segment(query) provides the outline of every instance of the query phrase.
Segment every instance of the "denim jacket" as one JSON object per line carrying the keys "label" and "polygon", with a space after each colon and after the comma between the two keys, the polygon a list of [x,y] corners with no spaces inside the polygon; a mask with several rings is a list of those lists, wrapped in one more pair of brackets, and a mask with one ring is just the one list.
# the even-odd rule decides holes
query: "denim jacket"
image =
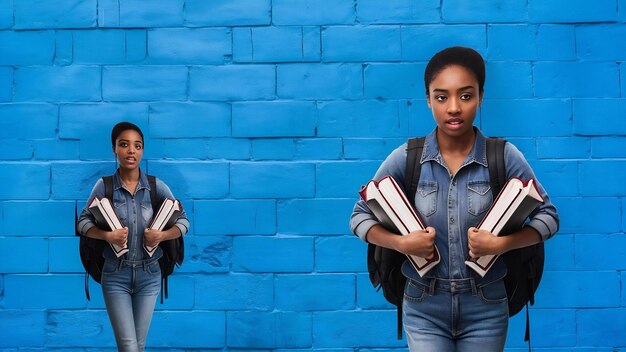
{"label": "denim jacket", "polygon": [[[144,231],[148,226],[153,216],[153,211],[150,196],[150,187],[146,175],[140,170],[139,182],[134,196],[125,186],[121,180],[118,171],[113,175],[113,205],[115,212],[123,226],[128,227],[128,245],[129,251],[121,257],[128,260],[141,260],[150,258],[143,248]],[[78,230],[81,235],[85,236],[89,229],[96,226],[94,218],[88,209],[90,203],[95,197],[104,198],[104,180],[99,179],[92,190],[87,203],[81,213],[78,220]],[[157,177],[156,182],[158,205],[165,199],[174,197],[168,186]],[[183,236],[189,229],[189,222],[184,210],[175,224],[180,230]],[[106,246],[102,256],[108,259],[117,259],[110,246]],[[151,258],[156,259],[163,255],[160,246]]]}
{"label": "denim jacket", "polygon": [[[458,279],[477,277],[464,263],[468,256],[468,245],[467,232],[469,228],[478,224],[493,201],[490,185],[486,153],[486,137],[475,127],[476,135],[475,144],[455,175],[451,175],[439,151],[436,136],[436,129],[426,137],[421,161],[422,167],[414,202],[415,206],[428,226],[434,227],[436,231],[435,243],[441,253],[441,262],[426,275],[444,279]],[[541,236],[542,240],[547,240],[558,231],[559,221],[557,211],[543,188],[536,178],[530,166],[519,150],[513,144],[506,142],[504,153],[507,179],[517,177],[523,180],[534,178],[544,201],[530,216],[526,225],[535,229]],[[393,151],[381,165],[373,178],[377,180],[387,175],[392,176],[401,187],[404,182],[407,152],[406,143]],[[364,202],[360,199],[354,207],[350,222],[351,230],[363,240],[367,241],[366,235],[369,229],[378,222]],[[481,281],[485,282],[504,277],[506,268],[502,260],[498,260]],[[413,267],[406,260],[401,271],[409,278],[419,281],[419,276]]]}

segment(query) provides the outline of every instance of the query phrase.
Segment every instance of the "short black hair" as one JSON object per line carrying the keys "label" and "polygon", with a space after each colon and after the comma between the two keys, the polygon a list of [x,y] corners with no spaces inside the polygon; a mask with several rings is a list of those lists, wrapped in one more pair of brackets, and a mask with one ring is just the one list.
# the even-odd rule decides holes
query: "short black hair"
{"label": "short black hair", "polygon": [[437,53],[431,58],[426,67],[424,75],[424,79],[426,94],[429,95],[429,85],[444,68],[453,65],[458,65],[463,67],[474,74],[479,86],[479,90],[482,94],[485,80],[485,64],[481,55],[473,49],[467,47],[455,46],[444,49]]}
{"label": "short black hair", "polygon": [[136,125],[132,123],[128,122],[120,122],[115,125],[112,130],[111,135],[112,146],[115,146],[115,143],[120,134],[124,131],[129,130],[133,130],[139,133],[142,142],[143,144],[144,138],[143,134],[140,128]]}

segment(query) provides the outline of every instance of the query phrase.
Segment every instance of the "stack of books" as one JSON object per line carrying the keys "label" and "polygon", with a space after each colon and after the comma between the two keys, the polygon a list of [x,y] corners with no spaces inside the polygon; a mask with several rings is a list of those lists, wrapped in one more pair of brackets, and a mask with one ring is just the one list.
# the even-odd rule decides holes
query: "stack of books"
{"label": "stack of books", "polygon": [[[110,201],[106,198],[98,198],[96,197],[90,204],[88,208],[91,213],[94,217],[101,229],[112,231],[124,228],[114,211]],[[110,243],[111,248],[117,257],[119,257],[128,252],[128,247],[126,242],[123,247],[116,244]]]}
{"label": "stack of books", "polygon": [[[178,218],[182,211],[182,207],[179,201],[175,199],[168,199],[170,198],[164,200],[160,208],[155,216],[153,216],[153,220],[149,226],[150,229],[161,231],[171,228],[174,224]],[[152,247],[148,246],[144,244],[144,248],[151,258],[159,245]]]}

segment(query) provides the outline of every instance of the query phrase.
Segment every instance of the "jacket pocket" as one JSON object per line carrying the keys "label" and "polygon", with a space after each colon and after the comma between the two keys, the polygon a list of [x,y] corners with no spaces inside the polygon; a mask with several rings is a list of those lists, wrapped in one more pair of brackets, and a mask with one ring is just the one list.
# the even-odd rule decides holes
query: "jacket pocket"
{"label": "jacket pocket", "polygon": [[481,181],[472,181],[468,183],[467,190],[468,212],[473,215],[477,216],[483,213],[491,206],[493,199],[489,182]]}
{"label": "jacket pocket", "polygon": [[435,213],[437,208],[437,196],[438,186],[437,182],[431,181],[421,181],[418,185],[415,198],[415,202],[416,208],[422,216],[428,217]]}

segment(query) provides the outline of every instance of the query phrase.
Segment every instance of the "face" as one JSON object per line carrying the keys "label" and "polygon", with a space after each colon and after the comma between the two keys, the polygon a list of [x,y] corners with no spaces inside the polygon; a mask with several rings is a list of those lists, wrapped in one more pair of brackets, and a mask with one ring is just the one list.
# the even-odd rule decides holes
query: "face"
{"label": "face", "polygon": [[115,153],[121,168],[129,170],[136,169],[140,164],[143,154],[143,142],[140,134],[133,130],[125,130],[119,135],[113,148],[113,152]]}
{"label": "face", "polygon": [[430,83],[427,98],[428,105],[432,112],[438,127],[438,133],[451,137],[459,137],[473,133],[473,122],[475,118],[477,110],[481,103],[482,97],[476,77],[470,71],[463,67],[458,65],[452,65],[445,68],[438,73]]}

